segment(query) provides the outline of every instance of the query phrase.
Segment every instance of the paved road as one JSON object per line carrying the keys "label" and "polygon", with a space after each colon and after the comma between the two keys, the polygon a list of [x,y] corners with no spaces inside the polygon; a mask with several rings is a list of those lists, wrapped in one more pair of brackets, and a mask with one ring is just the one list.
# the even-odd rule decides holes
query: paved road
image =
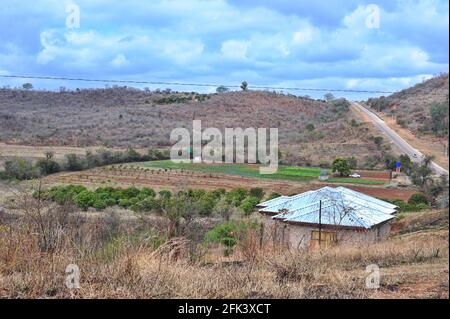
{"label": "paved road", "polygon": [[[413,147],[407,142],[385,123],[386,122],[369,110],[358,103],[353,102],[351,103],[354,108],[367,115],[374,125],[386,135],[403,153],[408,155],[412,160],[420,164],[424,155],[418,150]],[[434,162],[430,162],[430,168],[438,175],[449,175],[448,171]]]}

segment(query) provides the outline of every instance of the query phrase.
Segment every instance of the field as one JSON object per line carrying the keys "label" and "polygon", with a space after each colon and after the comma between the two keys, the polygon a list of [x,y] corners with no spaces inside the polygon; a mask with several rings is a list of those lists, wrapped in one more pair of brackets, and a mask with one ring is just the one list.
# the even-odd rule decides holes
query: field
{"label": "field", "polygon": [[[158,168],[171,169],[186,170],[225,174],[236,175],[244,177],[250,177],[277,180],[289,180],[303,182],[317,181],[322,170],[328,174],[332,174],[330,170],[324,170],[320,168],[310,167],[280,166],[275,174],[259,174],[260,165],[236,164],[213,164],[181,163],[175,163],[168,160],[166,161],[155,161],[143,163],[139,163],[136,165],[151,168]],[[378,185],[386,184],[389,178],[389,173],[385,172],[373,173],[367,170],[367,178],[363,172],[364,177],[359,179],[349,178],[330,178],[328,182],[361,184]]]}
{"label": "field", "polygon": [[[260,187],[264,189],[266,193],[275,192],[286,195],[295,194],[313,189],[317,189],[327,185],[336,186],[340,184],[315,181],[305,182],[304,176],[295,181],[295,177],[276,179],[254,177],[197,170],[149,167],[141,167],[137,165],[115,165],[81,172],[60,173],[43,178],[44,184],[78,184],[92,187],[115,186],[126,187],[130,186],[143,187],[149,187],[159,190],[166,189],[170,190],[191,188],[196,189],[206,189],[210,190],[222,188],[229,190],[239,187],[247,188]],[[417,192],[415,189],[387,188],[374,185],[355,185],[342,183],[347,187],[379,198],[407,200],[413,194]],[[374,172],[374,177],[381,178],[386,173],[380,172]],[[310,170],[306,169],[304,174],[312,174]],[[241,167],[238,171],[250,171]],[[252,174],[256,174],[256,168]],[[169,162],[160,162],[164,164]]]}

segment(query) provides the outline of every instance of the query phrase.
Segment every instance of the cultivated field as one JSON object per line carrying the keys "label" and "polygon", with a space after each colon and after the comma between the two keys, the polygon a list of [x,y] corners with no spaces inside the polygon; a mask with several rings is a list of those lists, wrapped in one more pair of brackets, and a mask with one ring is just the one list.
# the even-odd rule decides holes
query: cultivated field
{"label": "cultivated field", "polygon": [[[117,187],[127,187],[131,186],[144,187],[149,187],[159,190],[166,189],[170,190],[191,188],[212,190],[222,188],[229,190],[240,187],[248,188],[259,187],[263,188],[267,193],[274,192],[287,195],[300,193],[312,189],[317,189],[326,185],[336,186],[340,183],[329,183],[316,181],[312,182],[298,181],[287,179],[275,179],[251,177],[213,172],[205,172],[193,170],[180,169],[132,167],[125,165],[117,165],[80,172],[62,173],[52,175],[43,179],[45,184],[53,184],[57,183],[68,184],[76,184],[94,187],[102,187],[106,186]],[[346,183],[345,186],[372,196],[389,199],[399,199],[406,200],[417,191],[412,189],[387,188],[380,186],[351,185]],[[383,173],[374,173],[379,180]]]}

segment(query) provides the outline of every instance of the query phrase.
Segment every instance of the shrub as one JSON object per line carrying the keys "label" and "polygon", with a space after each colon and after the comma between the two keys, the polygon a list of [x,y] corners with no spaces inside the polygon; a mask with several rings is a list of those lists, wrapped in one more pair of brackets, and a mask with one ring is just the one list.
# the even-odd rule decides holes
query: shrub
{"label": "shrub", "polygon": [[248,196],[248,192],[246,189],[240,188],[236,188],[226,194],[226,198],[228,203],[233,205],[236,207],[240,206],[243,200]]}
{"label": "shrub", "polygon": [[37,160],[36,166],[40,171],[42,175],[47,175],[56,173],[60,171],[61,169],[60,165],[57,162],[50,159],[42,159],[38,161]]}
{"label": "shrub", "polygon": [[89,207],[93,207],[94,203],[96,202],[98,198],[95,193],[88,190],[85,190],[80,193],[74,197],[74,201],[77,206],[86,211]]}
{"label": "shrub", "polygon": [[249,192],[249,194],[251,197],[255,197],[259,199],[260,201],[264,196],[264,192],[262,188],[256,187],[258,188],[251,188]]}
{"label": "shrub", "polygon": [[68,154],[64,157],[66,157],[66,170],[71,171],[78,171],[83,170],[84,166],[84,163],[82,159],[80,158],[75,154]]}
{"label": "shrub", "polygon": [[4,168],[5,166],[5,174],[6,178],[22,180],[26,180],[35,178],[39,177],[39,170],[34,167],[31,161],[25,159],[19,158],[15,158],[10,160],[5,161]]}
{"label": "shrub", "polygon": [[310,123],[308,123],[305,127],[309,132],[310,130],[310,132],[315,130],[315,128],[314,124]]}
{"label": "shrub", "polygon": [[411,196],[408,201],[408,204],[414,205],[423,204],[428,205],[429,203],[429,202],[425,194],[421,193],[416,193]]}
{"label": "shrub", "polygon": [[268,196],[267,200],[269,200],[280,197],[281,195],[281,194],[274,192],[273,192]]}
{"label": "shrub", "polygon": [[260,201],[261,200],[256,197],[247,197],[246,200],[245,198],[240,206],[240,207],[243,211],[245,215],[249,215],[250,214],[254,211],[255,207]]}
{"label": "shrub", "polygon": [[233,247],[237,244],[239,240],[245,237],[245,234],[248,229],[255,229],[258,227],[258,223],[254,221],[236,221],[232,220],[216,225],[213,229],[206,233],[204,241],[208,244],[211,243],[217,243],[225,246],[224,254],[227,256],[231,252]]}

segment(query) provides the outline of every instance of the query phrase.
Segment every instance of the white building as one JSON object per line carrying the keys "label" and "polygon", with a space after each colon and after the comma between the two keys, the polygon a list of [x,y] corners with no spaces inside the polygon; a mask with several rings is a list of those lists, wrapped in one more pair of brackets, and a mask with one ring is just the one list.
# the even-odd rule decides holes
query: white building
{"label": "white building", "polygon": [[278,244],[282,243],[291,247],[316,247],[320,241],[320,246],[329,246],[336,243],[343,244],[356,244],[360,243],[369,244],[387,238],[390,231],[390,223],[398,209],[395,205],[349,189],[344,187],[325,187],[314,191],[310,191],[294,196],[283,196],[261,203],[257,206],[265,221],[264,234],[265,238],[273,241]]}

